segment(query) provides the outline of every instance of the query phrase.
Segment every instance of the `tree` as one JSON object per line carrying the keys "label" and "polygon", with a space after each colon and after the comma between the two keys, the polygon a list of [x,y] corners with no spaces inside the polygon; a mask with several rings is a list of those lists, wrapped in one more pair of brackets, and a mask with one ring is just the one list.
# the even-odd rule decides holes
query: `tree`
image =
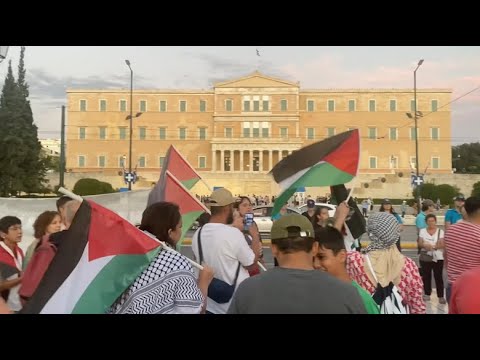
{"label": "tree", "polygon": [[7,74],[0,99],[0,145],[3,150],[0,155],[0,167],[2,174],[0,181],[0,192],[1,196],[16,195],[21,191],[30,193],[42,188],[45,181],[45,162],[41,157],[41,145],[38,139],[38,130],[34,122],[30,102],[28,98],[29,94],[24,63],[25,48],[22,46],[18,71],[18,82],[15,81],[10,60]]}
{"label": "tree", "polygon": [[457,169],[457,173],[480,173],[480,142],[466,144],[468,143],[452,147],[452,167]]}
{"label": "tree", "polygon": [[473,187],[472,191],[471,196],[474,196],[479,197],[480,195],[480,182],[476,182],[473,186]]}

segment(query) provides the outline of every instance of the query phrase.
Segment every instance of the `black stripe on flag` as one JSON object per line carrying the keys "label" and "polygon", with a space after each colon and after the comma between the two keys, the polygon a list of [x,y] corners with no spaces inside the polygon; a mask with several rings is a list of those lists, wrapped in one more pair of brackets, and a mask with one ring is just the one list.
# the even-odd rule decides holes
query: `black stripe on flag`
{"label": "black stripe on flag", "polygon": [[275,165],[270,172],[273,176],[274,180],[278,183],[305,169],[310,167],[316,164],[333,151],[343,144],[347,138],[351,136],[354,130],[351,130],[328,138],[319,142],[312,144],[292,153],[292,154],[285,158]]}
{"label": "black stripe on flag", "polygon": [[[346,221],[347,226],[348,226],[353,238],[356,239],[360,238],[366,231],[366,222],[364,217],[361,213],[358,205],[351,196],[348,203],[349,207],[353,209],[353,213],[350,218],[350,219]],[[330,186],[331,191],[332,203],[338,204],[346,200],[350,192],[343,184],[341,185]]]}
{"label": "black stripe on flag", "polygon": [[87,201],[83,201],[77,212],[69,229],[65,231],[65,235],[62,241],[57,248],[57,252],[39,284],[34,294],[21,311],[21,313],[30,314],[39,314],[43,308],[76,267],[81,258],[88,241],[90,226],[91,212],[91,208]]}
{"label": "black stripe on flag", "polygon": [[12,276],[19,273],[19,271],[16,267],[6,263],[0,262],[0,279],[4,279],[3,280],[7,279]]}

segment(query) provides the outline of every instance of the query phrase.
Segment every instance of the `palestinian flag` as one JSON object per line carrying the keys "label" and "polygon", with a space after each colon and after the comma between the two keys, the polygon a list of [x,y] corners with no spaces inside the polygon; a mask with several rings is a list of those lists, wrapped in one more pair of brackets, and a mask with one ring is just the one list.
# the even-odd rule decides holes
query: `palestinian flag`
{"label": "palestinian flag", "polygon": [[161,201],[168,201],[177,204],[180,208],[180,212],[182,216],[182,235],[181,239],[177,244],[177,248],[181,246],[181,243],[186,233],[198,217],[205,212],[210,212],[206,206],[190,193],[187,189],[168,169],[161,181],[160,186],[157,190],[159,192],[154,196]]}
{"label": "palestinian flag", "polygon": [[[17,246],[17,253],[12,253],[11,251],[3,241],[1,241],[0,246],[0,282],[3,281],[16,278],[20,271],[18,265],[21,267],[21,262],[23,259],[23,253],[21,249]],[[10,290],[5,290],[0,293],[0,297],[3,297],[5,301],[7,301]],[[13,256],[17,256],[17,257],[19,263],[17,264]]]}
{"label": "palestinian flag", "polygon": [[358,129],[348,131],[307,146],[293,153],[278,163],[270,172],[273,176],[274,180],[279,184],[283,192],[276,198],[272,215],[277,214],[281,208],[300,187],[318,187],[344,184],[352,180],[356,175],[358,170],[360,150],[360,142]]}
{"label": "palestinian flag", "polygon": [[[366,222],[364,217],[361,213],[358,205],[351,196],[348,203],[349,207],[354,210],[351,210],[350,216],[346,223],[350,231],[353,238],[358,240],[366,231]],[[341,185],[330,186],[331,196],[331,203],[337,205],[342,202],[346,200],[350,192],[345,186],[346,185],[341,184]]]}
{"label": "palestinian flag", "polygon": [[168,171],[174,175],[189,191],[201,178],[199,175],[183,156],[179,153],[173,145],[171,145],[168,150],[163,165],[159,180],[156,185],[149,194],[148,202],[147,206],[159,201],[158,197],[159,193],[157,187],[160,187],[160,184],[166,173]]}
{"label": "palestinian flag", "polygon": [[160,243],[148,236],[117,214],[93,202],[84,200],[75,216],[72,224],[58,248],[57,252],[35,292],[21,312],[33,314],[43,313],[68,314],[74,313],[93,314],[104,314],[115,301],[134,281],[151,262],[161,249]]}

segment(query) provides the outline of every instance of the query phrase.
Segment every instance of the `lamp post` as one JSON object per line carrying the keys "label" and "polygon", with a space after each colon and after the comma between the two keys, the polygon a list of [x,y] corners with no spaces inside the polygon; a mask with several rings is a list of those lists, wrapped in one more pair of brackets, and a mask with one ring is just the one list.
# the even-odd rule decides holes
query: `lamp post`
{"label": "lamp post", "polygon": [[[130,70],[131,75],[130,80],[130,113],[129,117],[130,123],[129,147],[129,174],[133,173],[132,172],[132,143],[133,127],[132,129],[133,123],[133,71],[129,60],[125,60],[125,62],[129,68]],[[132,182],[128,180],[128,190],[130,191],[132,187]]]}
{"label": "lamp post", "polygon": [[[423,64],[424,60],[422,58],[418,63],[416,68],[414,71],[414,110],[415,132],[415,142],[416,164],[416,176],[419,180],[419,152],[418,147],[419,149],[418,138],[418,121],[417,106],[416,83],[416,73],[420,66]],[[416,194],[418,210],[418,214],[421,210],[420,193],[421,184],[417,183],[416,190]]]}

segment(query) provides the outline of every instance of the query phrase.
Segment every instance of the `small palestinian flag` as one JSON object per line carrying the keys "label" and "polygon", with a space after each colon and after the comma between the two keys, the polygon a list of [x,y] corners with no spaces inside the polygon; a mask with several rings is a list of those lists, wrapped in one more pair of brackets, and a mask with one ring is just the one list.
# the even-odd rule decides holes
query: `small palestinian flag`
{"label": "small palestinian flag", "polygon": [[337,185],[347,183],[353,179],[356,175],[358,170],[360,150],[360,142],[358,129],[348,131],[307,146],[293,153],[278,163],[270,172],[275,180],[279,185],[283,192],[276,198],[272,215],[276,215],[281,208],[300,187],[317,187]]}
{"label": "small palestinian flag", "polygon": [[187,189],[171,172],[167,170],[162,180],[159,188],[157,189],[160,193],[155,195],[159,200],[157,201],[168,201],[177,204],[180,208],[180,212],[182,216],[182,235],[181,239],[177,244],[177,248],[179,248],[185,235],[197,218],[205,212],[210,212],[206,206],[190,193]]}
{"label": "small palestinian flag", "polygon": [[[12,251],[4,242],[0,240],[0,282],[17,278],[20,273],[21,266],[24,256],[22,250],[17,245],[15,254]],[[0,292],[0,296],[4,298],[7,302],[10,290],[5,290]],[[16,256],[16,258],[13,257]]]}
{"label": "small palestinian flag", "polygon": [[[353,209],[349,218],[346,222],[351,234],[354,239],[359,239],[366,231],[366,222],[364,217],[361,213],[358,205],[352,197],[350,197],[348,204],[351,209]],[[330,186],[331,192],[331,203],[337,205],[342,202],[346,200],[350,192],[345,186],[346,185],[341,184],[341,185]]]}
{"label": "small palestinian flag", "polygon": [[75,216],[70,229],[65,232],[65,237],[58,247],[57,252],[35,292],[22,310],[21,313],[38,314],[52,313],[57,314],[104,314],[115,301],[134,281],[150,263],[162,248],[159,242],[151,238],[115,213],[93,202],[84,200]]}
{"label": "small palestinian flag", "polygon": [[156,188],[161,186],[161,182],[167,171],[168,171],[172,174],[189,190],[202,178],[199,175],[183,156],[179,153],[173,145],[171,145],[168,150],[163,165],[159,180],[156,185],[152,190],[149,195],[147,206],[160,201],[158,198],[159,192]]}

